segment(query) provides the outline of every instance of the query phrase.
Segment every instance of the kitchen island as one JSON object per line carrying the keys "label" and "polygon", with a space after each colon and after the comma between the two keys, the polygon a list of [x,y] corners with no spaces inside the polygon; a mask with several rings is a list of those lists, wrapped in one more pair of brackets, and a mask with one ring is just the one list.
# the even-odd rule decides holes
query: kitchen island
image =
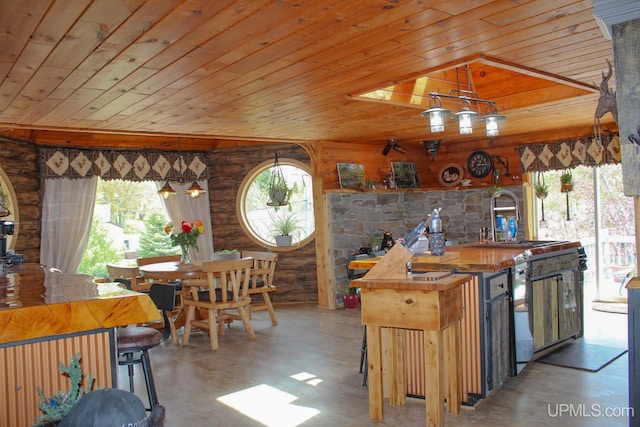
{"label": "kitchen island", "polygon": [[93,374],[95,378],[94,388],[116,387],[117,383],[117,368],[115,330],[117,326],[160,320],[159,313],[153,301],[146,295],[122,289],[114,283],[94,283],[89,276],[60,274],[45,277],[43,270],[37,263],[5,267],[0,276],[0,370],[0,390],[4,397],[0,401],[0,426],[31,426],[42,413],[36,408],[39,402],[37,387],[41,388],[46,397],[61,391],[65,392],[71,388],[70,379],[59,371],[60,363],[68,365],[74,354],[80,353],[82,370],[85,375]]}
{"label": "kitchen island", "polygon": [[[462,384],[464,405],[473,405],[501,386],[508,376],[515,375],[537,356],[571,339],[583,336],[582,297],[582,264],[584,260],[580,255],[581,246],[579,242],[548,242],[523,241],[518,242],[481,244],[475,243],[447,246],[444,256],[419,255],[411,258],[413,272],[445,272],[470,274],[470,279],[462,286],[464,313],[461,323]],[[422,332],[407,330],[405,340],[408,366],[421,364]],[[409,368],[407,372],[407,395],[425,396],[425,386],[420,370]],[[350,269],[369,269],[380,259],[371,258],[350,262]],[[398,265],[397,269],[404,269],[405,265]]]}

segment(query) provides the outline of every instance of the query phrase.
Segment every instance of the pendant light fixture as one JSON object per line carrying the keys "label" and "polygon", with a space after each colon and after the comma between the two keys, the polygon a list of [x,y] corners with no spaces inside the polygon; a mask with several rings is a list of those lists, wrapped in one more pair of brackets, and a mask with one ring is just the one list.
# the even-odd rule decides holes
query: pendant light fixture
{"label": "pendant light fixture", "polygon": [[442,108],[442,101],[439,95],[432,93],[432,97],[430,103],[430,108],[420,114],[423,116],[428,116],[430,121],[430,128],[431,132],[444,132],[444,122],[445,116],[452,111],[447,109]]}
{"label": "pendant light fixture", "polygon": [[473,131],[473,119],[481,115],[472,109],[472,104],[479,106],[483,104],[487,105],[488,113],[484,116],[478,117],[478,120],[486,122],[486,136],[497,136],[499,133],[498,121],[506,118],[498,114],[495,101],[491,100],[480,99],[477,93],[471,90],[471,78],[469,66],[466,64],[467,89],[461,89],[458,74],[459,70],[456,68],[456,75],[457,89],[450,90],[448,94],[442,94],[435,92],[430,93],[431,100],[429,109],[420,114],[424,117],[429,117],[431,132],[444,132],[444,119],[451,111],[442,107],[442,98],[459,100],[460,106],[460,110],[451,117],[458,120],[460,134],[471,134]]}
{"label": "pendant light fixture", "polygon": [[[178,156],[179,168],[181,176],[177,179],[176,183],[182,186],[186,181],[184,176],[184,172],[186,168],[184,158],[182,154],[181,147],[181,141],[182,140],[178,139]],[[197,182],[195,179],[194,181],[186,191],[185,189],[185,194],[188,194],[192,198],[197,198],[206,192]],[[176,191],[172,187],[168,179],[165,184],[158,192],[163,199],[167,200],[171,196],[175,195]]]}

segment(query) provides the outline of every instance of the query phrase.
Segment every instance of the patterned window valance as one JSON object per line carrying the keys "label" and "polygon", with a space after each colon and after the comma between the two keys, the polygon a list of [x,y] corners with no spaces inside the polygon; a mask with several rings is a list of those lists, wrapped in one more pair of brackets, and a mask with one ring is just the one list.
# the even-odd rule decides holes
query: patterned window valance
{"label": "patterned window valance", "polygon": [[39,148],[41,173],[44,178],[89,178],[96,175],[106,180],[111,179],[120,179],[134,181],[149,181],[176,180],[183,178],[188,181],[198,179],[207,179],[208,173],[207,154],[200,152],[189,152],[185,153],[171,152],[127,151],[42,147]]}
{"label": "patterned window valance", "polygon": [[601,164],[620,163],[620,143],[618,135],[609,134],[603,135],[600,143],[595,136],[576,139],[558,141],[546,143],[527,145],[516,147],[519,154],[522,173],[529,172],[539,172],[570,168],[582,165],[596,166]]}

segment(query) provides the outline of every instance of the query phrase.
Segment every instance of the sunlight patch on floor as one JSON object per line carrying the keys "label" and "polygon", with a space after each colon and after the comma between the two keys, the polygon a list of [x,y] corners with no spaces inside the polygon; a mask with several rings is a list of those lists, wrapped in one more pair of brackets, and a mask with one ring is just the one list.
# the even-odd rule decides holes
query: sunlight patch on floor
{"label": "sunlight patch on floor", "polygon": [[260,423],[266,426],[273,427],[296,427],[321,412],[313,408],[303,407],[291,403],[299,398],[265,384],[256,386],[220,397],[217,400]]}

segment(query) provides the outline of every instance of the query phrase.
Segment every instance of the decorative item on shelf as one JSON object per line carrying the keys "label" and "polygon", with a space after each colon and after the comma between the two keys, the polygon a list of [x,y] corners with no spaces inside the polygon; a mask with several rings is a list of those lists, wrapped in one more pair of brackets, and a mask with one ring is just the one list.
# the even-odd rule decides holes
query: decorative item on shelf
{"label": "decorative item on shelf", "polygon": [[184,221],[181,222],[180,230],[175,229],[173,222],[169,222],[164,229],[165,233],[170,237],[171,246],[180,246],[181,250],[181,257],[180,264],[192,264],[190,248],[198,250],[197,240],[200,234],[204,233],[204,228],[201,220],[197,220],[192,223]]}
{"label": "decorative item on shelf", "polygon": [[455,163],[451,163],[445,165],[440,171],[438,175],[438,182],[445,187],[454,187],[458,185],[462,180],[464,176],[463,168],[459,165]]}
{"label": "decorative item on shelf", "polygon": [[459,130],[460,134],[469,134],[473,132],[472,123],[472,118],[481,115],[472,109],[472,102],[478,110],[482,104],[487,106],[487,114],[477,119],[486,123],[486,136],[497,136],[499,133],[498,121],[506,118],[498,113],[495,101],[491,100],[480,99],[477,93],[471,90],[472,85],[471,78],[470,69],[468,65],[465,66],[466,76],[466,89],[461,89],[460,85],[459,76],[460,69],[456,68],[457,89],[450,90],[448,94],[442,94],[435,92],[430,92],[431,100],[429,109],[420,114],[424,117],[429,117],[431,132],[444,132],[444,118],[452,111],[442,107],[442,98],[459,100],[460,110],[452,116],[459,121]]}
{"label": "decorative item on shelf", "polygon": [[569,170],[565,170],[562,174],[560,178],[561,184],[561,192],[566,193],[567,193],[573,190],[573,179],[572,174]]}
{"label": "decorative item on shelf", "polygon": [[281,214],[276,217],[273,221],[273,231],[278,234],[275,235],[276,245],[279,246],[291,246],[292,242],[292,235],[300,229],[300,227],[294,214]]}
{"label": "decorative item on shelf", "polygon": [[357,309],[359,305],[360,301],[357,291],[357,288],[347,285],[344,293],[342,297],[344,308],[350,310]]}
{"label": "decorative item on shelf", "polygon": [[467,160],[467,168],[472,177],[477,178],[483,178],[487,176],[491,171],[493,166],[493,162],[491,156],[487,153],[483,151],[473,151],[469,156]]}
{"label": "decorative item on shelf", "polygon": [[[181,149],[181,140],[178,138],[178,151],[177,166],[173,166],[180,171],[180,176],[175,182],[181,186],[184,185],[186,181],[184,174],[188,168],[183,157]],[[186,191],[184,192],[194,199],[207,192],[198,184],[195,179]],[[162,188],[158,192],[165,200],[177,193],[170,184],[170,180],[167,180]]]}
{"label": "decorative item on shelf", "polygon": [[397,188],[417,188],[419,184],[416,169],[416,164],[413,162],[392,162],[392,169],[395,183]]}
{"label": "decorative item on shelf", "polygon": [[489,194],[489,195],[493,196],[498,194],[502,192],[503,190],[501,186],[493,184],[494,185],[489,186],[487,190]]}
{"label": "decorative item on shelf", "polygon": [[345,163],[337,163],[338,174],[339,176],[340,187],[344,189],[363,189],[365,185],[364,168],[363,164]]}
{"label": "decorative item on shelf", "polygon": [[268,192],[269,196],[268,206],[275,206],[273,207],[285,206],[288,204],[289,190],[281,167],[279,161],[279,153],[277,149],[275,152],[274,164],[271,170],[271,175]]}
{"label": "decorative item on shelf", "polygon": [[612,90],[608,85],[608,81],[613,75],[611,62],[607,59],[608,71],[606,75],[602,71],[602,80],[599,86],[594,81],[593,85],[600,93],[600,94],[594,115],[594,133],[597,137],[598,142],[601,144],[602,139],[601,135],[602,135],[600,123],[600,119],[609,111],[613,117],[616,124],[618,124],[618,116],[616,96],[616,91]]}

